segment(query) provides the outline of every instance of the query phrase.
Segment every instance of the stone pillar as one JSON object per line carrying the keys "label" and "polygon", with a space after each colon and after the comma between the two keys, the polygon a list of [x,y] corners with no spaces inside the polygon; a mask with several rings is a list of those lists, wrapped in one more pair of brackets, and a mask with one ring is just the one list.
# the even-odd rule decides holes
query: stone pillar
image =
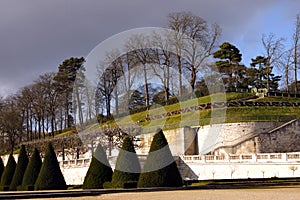
{"label": "stone pillar", "polygon": [[257,162],[257,154],[252,154],[252,162]]}
{"label": "stone pillar", "polygon": [[282,161],[285,162],[287,161],[287,153],[282,153]]}
{"label": "stone pillar", "polygon": [[184,132],[184,155],[198,155],[198,144],[197,132],[192,128],[186,126],[183,130]]}

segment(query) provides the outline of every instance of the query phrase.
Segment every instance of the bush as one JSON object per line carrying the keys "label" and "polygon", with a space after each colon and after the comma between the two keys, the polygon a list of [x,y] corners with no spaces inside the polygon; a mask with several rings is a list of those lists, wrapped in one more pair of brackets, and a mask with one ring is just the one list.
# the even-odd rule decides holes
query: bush
{"label": "bush", "polygon": [[129,138],[128,136],[124,138],[123,144],[118,156],[112,178],[112,186],[116,188],[124,188],[124,183],[127,182],[136,182],[138,181],[141,169],[140,164],[135,151],[134,146],[130,137]]}
{"label": "bush", "polygon": [[109,189],[113,188],[112,183],[110,182],[104,182],[103,185],[104,190],[105,189]]}
{"label": "bush", "polygon": [[9,188],[10,185],[15,171],[16,165],[15,159],[14,158],[12,154],[10,154],[9,157],[8,161],[6,165],[1,178],[1,182],[0,185],[2,186],[1,189],[5,191],[8,190],[7,187]]}
{"label": "bush", "polygon": [[170,150],[166,139],[162,131],[163,130],[158,130],[153,139],[148,156],[139,179],[138,183],[138,187],[142,188],[149,187],[175,187],[182,186],[182,179]]}
{"label": "bush", "polygon": [[16,191],[18,186],[22,184],[23,177],[28,164],[28,158],[26,150],[24,145],[22,145],[20,151],[19,158],[18,156],[18,161],[13,178],[12,179],[9,190],[14,191]]}
{"label": "bush", "polygon": [[28,165],[26,169],[23,177],[22,186],[23,190],[31,190],[35,189],[33,187],[37,179],[42,165],[42,161],[38,150],[39,149],[35,148],[32,155],[31,156]]}
{"label": "bush", "polygon": [[35,184],[35,190],[63,190],[67,189],[66,183],[65,181],[62,173],[59,166],[56,155],[51,143],[49,143],[46,150],[44,160],[41,167],[38,177]]}
{"label": "bush", "polygon": [[112,179],[112,169],[107,159],[107,157],[101,145],[102,144],[99,144],[92,158],[92,160],[84,180],[83,187],[83,189],[102,189],[105,182],[110,182]]}
{"label": "bush", "polygon": [[0,156],[0,179],[1,181],[1,177],[3,173],[4,169],[4,164],[2,159]]}

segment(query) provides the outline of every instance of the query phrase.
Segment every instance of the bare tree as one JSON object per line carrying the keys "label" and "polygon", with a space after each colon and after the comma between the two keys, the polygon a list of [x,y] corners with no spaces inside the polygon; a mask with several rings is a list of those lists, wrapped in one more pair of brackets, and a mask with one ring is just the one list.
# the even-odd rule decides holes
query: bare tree
{"label": "bare tree", "polygon": [[150,59],[150,52],[148,47],[149,39],[147,36],[143,35],[134,35],[127,41],[125,45],[125,49],[129,52],[132,52],[134,57],[138,62],[142,64],[143,68],[144,83],[145,93],[145,103],[147,108],[149,108],[150,104],[149,92],[148,83],[148,71],[147,66],[146,64],[150,62],[149,57]]}
{"label": "bare tree", "polygon": [[10,148],[10,153],[13,153],[15,147],[18,141],[17,142],[18,138],[20,143],[23,131],[23,123],[21,114],[22,112],[21,108],[18,104],[16,96],[9,96],[4,100],[2,110],[1,108],[0,122],[0,126],[1,130],[0,130],[3,134],[4,138],[8,140]]}
{"label": "bare tree", "polygon": [[289,85],[290,83],[290,72],[292,68],[291,69],[292,61],[292,49],[285,51],[282,57],[279,62],[281,66],[282,73],[284,74],[284,79],[286,90],[286,91],[289,95],[290,91]]}
{"label": "bare tree", "polygon": [[177,63],[179,76],[179,84],[180,96],[182,92],[182,62],[183,62],[182,57],[186,58],[185,62],[185,68],[190,71],[190,92],[194,91],[195,85],[196,80],[198,71],[206,59],[211,55],[212,51],[215,47],[218,39],[221,34],[221,28],[216,24],[209,26],[205,20],[198,16],[196,16],[189,12],[175,12],[168,15],[169,23],[169,27],[175,31],[175,34],[172,42],[175,48],[177,56]]}
{"label": "bare tree", "polygon": [[295,87],[295,91],[294,89],[295,95],[298,91],[298,83],[297,74],[299,59],[300,51],[299,53],[300,47],[300,17],[298,13],[296,17],[296,18],[294,34],[293,35],[293,42],[292,46],[293,52],[293,59],[294,73]]}
{"label": "bare tree", "polygon": [[267,87],[268,91],[270,88],[270,76],[272,72],[273,67],[281,68],[280,67],[280,60],[284,53],[284,46],[283,44],[284,38],[281,38],[277,39],[274,34],[270,33],[272,34],[266,35],[262,34],[262,42],[265,52],[265,56],[267,60],[266,63],[266,69],[267,73],[266,77]]}
{"label": "bare tree", "polygon": [[[125,94],[124,98],[125,100],[125,105],[127,108],[129,104],[131,91],[135,81],[136,81],[137,73],[138,70],[135,69],[136,66],[138,61],[135,59],[134,52],[127,52],[123,57],[122,55],[122,60],[123,76],[123,80],[120,82],[123,87]],[[124,108],[124,111],[128,109],[126,108]]]}
{"label": "bare tree", "polygon": [[170,91],[169,92],[170,86],[170,69],[173,64],[172,54],[173,53],[168,50],[170,45],[168,41],[159,34],[155,33],[154,32],[151,38],[151,43],[153,43],[153,45],[159,48],[157,49],[152,50],[152,65],[150,65],[153,71],[155,76],[160,80],[163,86],[164,92],[164,99],[166,103],[168,102]]}

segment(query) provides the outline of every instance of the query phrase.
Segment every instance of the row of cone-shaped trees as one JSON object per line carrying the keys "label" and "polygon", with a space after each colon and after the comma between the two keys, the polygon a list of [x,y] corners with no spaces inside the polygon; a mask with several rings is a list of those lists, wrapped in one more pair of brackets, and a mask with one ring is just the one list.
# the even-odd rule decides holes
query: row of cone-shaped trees
{"label": "row of cone-shaped trees", "polygon": [[106,157],[106,155],[100,144],[98,146],[94,154],[83,184],[83,189],[93,189],[107,187],[119,188],[134,187],[138,187],[142,188],[149,187],[177,187],[182,185],[182,180],[175,161],[174,160],[165,137],[162,130],[158,130],[153,139],[147,159],[142,170],[135,151],[134,146],[130,137],[125,138],[117,159],[114,172],[112,170]]}
{"label": "row of cone-shaped trees", "polygon": [[1,158],[0,165],[0,174],[1,178],[0,185],[0,190],[9,190],[13,191],[18,190],[41,190],[62,189],[66,189],[67,187],[56,157],[56,155],[52,146],[51,143],[49,143],[45,153],[44,161],[42,162],[39,151],[35,148],[29,160],[27,154],[24,144],[21,146],[20,153],[18,159],[18,163],[16,163],[14,158],[11,153],[8,159],[6,166],[4,167],[2,159]]}
{"label": "row of cone-shaped trees", "polygon": [[[114,172],[113,172],[106,155],[100,144],[93,155],[91,163],[83,183],[83,189],[92,189],[103,188],[106,183],[106,187],[120,188],[135,187],[176,187],[182,185],[182,180],[175,161],[174,160],[163,132],[160,129],[154,136],[147,159],[142,170],[133,145],[131,137],[125,137],[117,159]],[[11,154],[5,167],[0,157],[0,173],[1,179],[0,186],[0,190],[53,190],[66,189],[67,187],[58,163],[57,158],[51,143],[49,143],[45,153],[44,161],[42,161],[38,150],[35,148],[29,160],[28,158],[24,144],[21,147],[17,165],[14,158]]]}

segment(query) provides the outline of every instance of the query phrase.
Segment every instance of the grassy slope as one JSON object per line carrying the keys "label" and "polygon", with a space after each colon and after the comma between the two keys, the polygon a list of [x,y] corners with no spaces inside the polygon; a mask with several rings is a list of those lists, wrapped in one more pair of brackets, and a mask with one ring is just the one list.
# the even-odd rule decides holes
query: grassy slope
{"label": "grassy slope", "polygon": [[[282,120],[284,116],[296,116],[300,119],[300,108],[294,107],[237,107],[239,108],[231,107],[225,110],[223,109],[215,109],[213,115],[215,123],[222,122],[230,122],[253,121],[275,121]],[[167,118],[148,121],[138,124],[143,127],[145,132],[151,132],[156,130],[156,126],[164,125],[164,129],[171,129],[185,126],[186,125],[190,126],[205,125],[210,124],[213,110],[209,109],[205,110],[191,112],[180,115],[174,115]],[[186,108],[198,104],[213,102],[224,101],[224,94],[214,94],[212,95],[193,99],[178,103],[161,107],[150,109],[150,111],[145,111],[123,117],[107,123],[111,126],[119,125],[126,125],[135,123],[140,120],[143,120],[146,116],[157,115],[164,113]],[[265,97],[254,101],[277,101],[296,102],[300,102],[300,98],[274,97]],[[250,93],[226,93],[226,101],[238,100],[247,97],[254,96]],[[89,129],[99,128],[99,124],[89,125]],[[65,135],[67,133],[61,133]]]}

